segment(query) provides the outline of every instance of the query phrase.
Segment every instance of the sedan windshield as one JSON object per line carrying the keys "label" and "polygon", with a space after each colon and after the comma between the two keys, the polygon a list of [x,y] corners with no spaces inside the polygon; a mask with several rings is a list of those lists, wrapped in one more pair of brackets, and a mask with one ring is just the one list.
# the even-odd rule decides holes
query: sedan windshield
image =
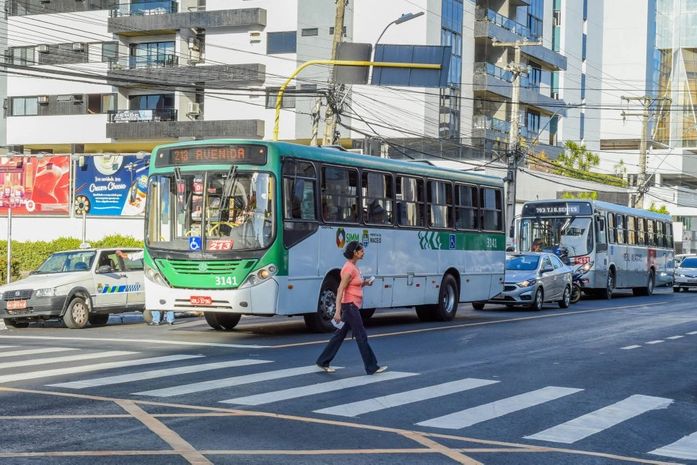
{"label": "sedan windshield", "polygon": [[506,262],[506,270],[511,271],[529,271],[536,270],[538,266],[540,257],[536,255],[523,255],[519,256],[509,257]]}
{"label": "sedan windshield", "polygon": [[680,263],[679,267],[682,268],[697,268],[697,258],[686,258]]}
{"label": "sedan windshield", "polygon": [[270,246],[275,231],[274,208],[274,179],[269,173],[255,172],[231,172],[212,172],[152,177],[149,184],[147,230],[147,243],[152,247],[169,250],[218,252],[263,249]]}
{"label": "sedan windshield", "polygon": [[93,251],[76,251],[72,252],[66,252],[56,253],[50,256],[35,272],[36,274],[59,273],[81,271],[87,271],[91,269],[96,253]]}

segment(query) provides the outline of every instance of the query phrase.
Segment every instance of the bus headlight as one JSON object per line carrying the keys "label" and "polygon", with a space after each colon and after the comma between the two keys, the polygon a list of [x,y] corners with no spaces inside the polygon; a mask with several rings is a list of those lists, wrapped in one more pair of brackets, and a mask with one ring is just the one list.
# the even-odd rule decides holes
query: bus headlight
{"label": "bus headlight", "polygon": [[582,265],[583,266],[579,269],[584,273],[587,273],[592,267],[594,262],[590,261],[586,263]]}
{"label": "bus headlight", "polygon": [[145,278],[154,283],[164,287],[171,287],[157,269],[151,267],[144,263],[144,274]]}
{"label": "bus headlight", "polygon": [[278,269],[275,265],[271,264],[264,267],[249,275],[241,287],[248,286],[252,286],[260,283],[267,280],[273,276],[277,273]]}

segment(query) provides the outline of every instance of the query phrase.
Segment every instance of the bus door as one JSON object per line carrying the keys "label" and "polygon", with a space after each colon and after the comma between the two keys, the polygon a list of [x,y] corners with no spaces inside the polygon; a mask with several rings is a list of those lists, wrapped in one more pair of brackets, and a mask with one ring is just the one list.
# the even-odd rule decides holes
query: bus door
{"label": "bus door", "polygon": [[607,269],[608,263],[608,249],[607,226],[604,215],[596,215],[594,218],[595,242],[596,245],[594,263],[594,268],[597,270],[603,270]]}

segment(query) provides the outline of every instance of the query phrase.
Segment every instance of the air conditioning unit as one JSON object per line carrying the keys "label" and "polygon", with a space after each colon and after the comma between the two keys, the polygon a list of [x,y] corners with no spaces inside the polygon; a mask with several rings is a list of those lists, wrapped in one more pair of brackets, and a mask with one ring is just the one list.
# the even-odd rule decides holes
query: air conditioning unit
{"label": "air conditioning unit", "polygon": [[191,116],[200,115],[201,111],[200,104],[195,102],[190,102],[188,105],[187,115],[193,115]]}
{"label": "air conditioning unit", "polygon": [[40,95],[42,96],[38,96],[37,99],[38,104],[40,104],[44,105],[49,103],[49,97],[46,95]]}
{"label": "air conditioning unit", "polygon": [[81,94],[76,94],[72,96],[72,100],[74,104],[82,104],[83,102],[83,95]]}
{"label": "air conditioning unit", "polygon": [[188,40],[188,48],[191,50],[199,51],[200,49],[200,42],[198,39],[194,37],[190,37]]}
{"label": "air conditioning unit", "polygon": [[43,44],[37,46],[37,51],[40,53],[45,53],[49,52],[49,46],[45,44]]}
{"label": "air conditioning unit", "polygon": [[84,51],[85,47],[85,44],[80,42],[76,43],[73,43],[72,46],[72,50],[75,51]]}
{"label": "air conditioning unit", "polygon": [[257,43],[261,42],[262,38],[262,33],[259,31],[250,31],[249,33],[249,37],[250,43]]}

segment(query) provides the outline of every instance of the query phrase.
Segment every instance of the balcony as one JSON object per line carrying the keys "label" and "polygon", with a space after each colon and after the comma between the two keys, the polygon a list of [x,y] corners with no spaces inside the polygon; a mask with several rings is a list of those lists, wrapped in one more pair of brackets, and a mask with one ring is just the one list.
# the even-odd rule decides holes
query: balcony
{"label": "balcony", "polygon": [[472,139],[480,139],[500,142],[504,144],[508,143],[511,124],[507,121],[483,115],[475,115],[473,119],[472,134]]}
{"label": "balcony", "polygon": [[[513,74],[508,70],[487,62],[479,62],[474,64],[474,86],[473,88],[475,93],[484,93],[488,92],[508,99],[512,99],[512,88]],[[520,102],[525,104],[536,107],[547,113],[557,113],[562,116],[566,116],[566,111],[562,108],[565,102],[562,100],[553,98],[541,93],[540,82],[530,80],[529,76],[521,76]]]}
{"label": "balcony", "polygon": [[[510,33],[516,36],[513,40],[523,38],[534,41],[540,39],[540,37],[532,33],[528,27],[493,10],[478,7],[475,13],[475,17],[478,22],[487,23]],[[475,37],[481,37],[477,33],[479,29],[475,29]]]}
{"label": "balcony", "polygon": [[167,110],[158,115],[153,109],[153,114],[142,114],[143,110],[135,111],[120,111],[115,113],[106,125],[106,137],[115,140],[139,140],[166,139],[177,140],[182,137],[191,138],[224,138],[263,139],[265,128],[263,120],[223,120],[213,121],[195,120],[177,121],[177,110]]}
{"label": "balcony", "polygon": [[[107,82],[111,85],[119,87],[142,87],[144,83],[163,84],[161,83],[180,84],[186,82],[200,82],[210,85],[230,85],[245,86],[262,85],[265,80],[265,65],[257,63],[246,64],[178,66],[179,62],[178,57],[161,56],[157,58],[148,60],[137,57],[131,57],[110,63],[110,68],[107,72]],[[171,70],[176,67],[176,74]]]}
{"label": "balcony", "polygon": [[177,120],[177,109],[147,109],[145,110],[120,110],[109,114],[109,123],[120,123],[143,122],[150,122],[173,121]]}
{"label": "balcony", "polygon": [[133,4],[129,3],[125,4],[120,4],[111,9],[110,16],[112,17],[135,16],[160,15],[165,14],[176,13],[178,10],[178,3],[175,1],[152,1],[150,2]]}
{"label": "balcony", "polygon": [[[149,14],[134,14],[135,10],[124,10],[125,14],[118,15],[119,9],[112,10],[112,14],[108,21],[108,32],[128,36],[136,36],[145,33],[174,33],[178,30],[196,28],[208,29],[221,27],[247,29],[254,27],[266,27],[266,10],[262,8],[252,8],[223,10],[178,12],[161,6],[151,9],[144,9],[153,12]],[[153,2],[157,4],[178,4],[175,2]],[[142,7],[143,3],[132,6]]]}

